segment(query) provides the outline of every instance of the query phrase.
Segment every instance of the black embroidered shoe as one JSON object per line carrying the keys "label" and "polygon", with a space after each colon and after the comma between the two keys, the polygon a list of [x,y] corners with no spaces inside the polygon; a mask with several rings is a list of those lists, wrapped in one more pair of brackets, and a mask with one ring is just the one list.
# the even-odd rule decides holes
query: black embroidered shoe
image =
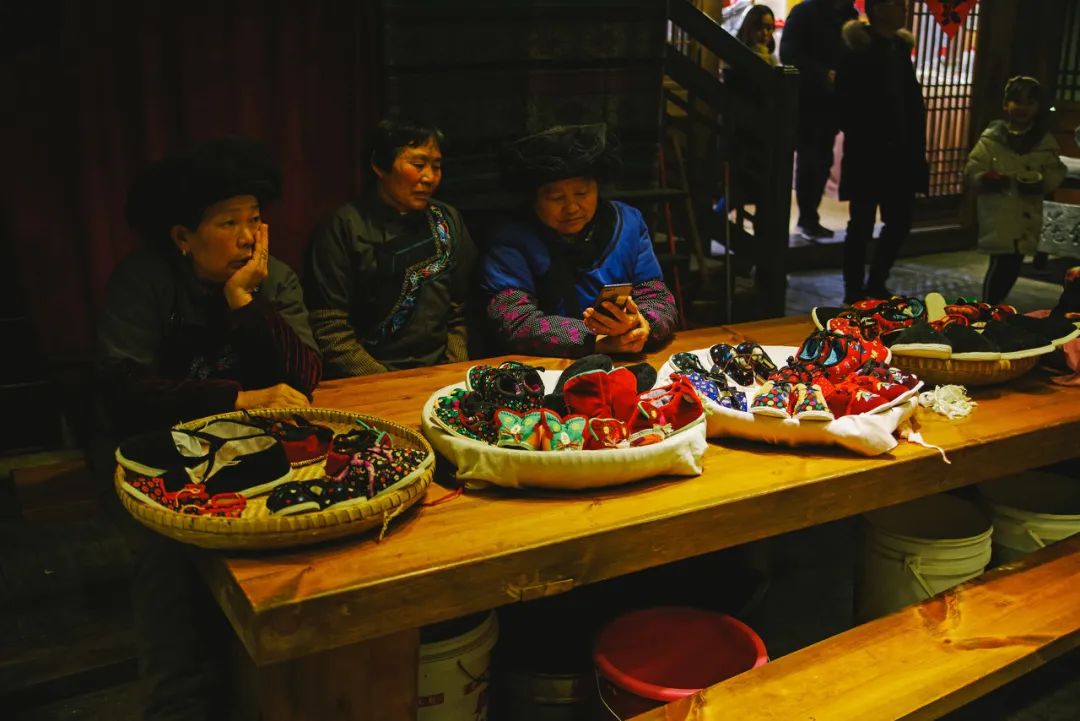
{"label": "black embroidered shoe", "polygon": [[997,345],[1001,351],[1001,359],[1006,360],[1013,360],[1046,354],[1054,351],[1054,345],[1044,337],[1035,335],[1020,327],[1001,320],[990,320],[986,324],[982,334]]}
{"label": "black embroidered shoe", "polygon": [[952,349],[951,358],[957,360],[982,361],[997,360],[1001,358],[1001,351],[991,339],[986,337],[969,326],[958,324],[949,324],[943,329],[942,333],[948,340]]}
{"label": "black embroidered shoe", "polygon": [[1080,328],[1076,324],[1062,318],[1052,317],[1038,318],[1022,315],[1018,315],[1007,319],[1005,322],[1042,338],[1056,346],[1060,346],[1080,336]]}
{"label": "black embroidered shoe", "polygon": [[952,354],[952,347],[948,338],[941,333],[935,330],[924,320],[919,320],[897,334],[895,339],[890,348],[894,354],[920,357],[949,359]]}

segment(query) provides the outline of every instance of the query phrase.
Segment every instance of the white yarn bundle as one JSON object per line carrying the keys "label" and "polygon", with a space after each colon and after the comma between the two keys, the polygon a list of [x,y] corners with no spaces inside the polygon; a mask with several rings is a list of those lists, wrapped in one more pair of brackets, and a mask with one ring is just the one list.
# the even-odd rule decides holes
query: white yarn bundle
{"label": "white yarn bundle", "polygon": [[920,393],[919,402],[922,407],[928,408],[952,420],[965,417],[970,414],[977,403],[968,397],[966,389],[959,385],[940,385],[933,390]]}

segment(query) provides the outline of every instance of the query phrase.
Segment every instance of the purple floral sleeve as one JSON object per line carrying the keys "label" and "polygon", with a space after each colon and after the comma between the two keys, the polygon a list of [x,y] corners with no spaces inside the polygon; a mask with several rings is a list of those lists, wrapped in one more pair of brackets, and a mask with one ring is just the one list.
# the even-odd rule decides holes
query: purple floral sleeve
{"label": "purple floral sleeve", "polygon": [[539,308],[535,299],[527,293],[518,289],[506,289],[499,292],[489,301],[486,311],[505,347],[514,352],[533,355],[563,357],[579,357],[593,353],[595,345],[595,335],[588,330],[582,320],[561,316],[544,314]]}
{"label": "purple floral sleeve", "polygon": [[652,346],[662,342],[672,335],[678,323],[677,309],[674,297],[662,280],[653,280],[636,284],[633,289],[632,296],[639,309],[651,326],[648,344]]}

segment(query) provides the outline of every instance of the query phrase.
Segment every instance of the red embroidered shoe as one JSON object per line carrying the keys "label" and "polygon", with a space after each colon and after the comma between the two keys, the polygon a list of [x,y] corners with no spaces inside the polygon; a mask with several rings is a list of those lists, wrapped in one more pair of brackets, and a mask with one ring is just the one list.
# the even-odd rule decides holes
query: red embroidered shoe
{"label": "red embroidered shoe", "polygon": [[888,399],[862,386],[857,382],[850,379],[834,387],[833,393],[825,399],[830,409],[837,418],[847,415],[853,415],[870,412],[888,403]]}
{"label": "red embroidered shoe", "polygon": [[566,381],[563,390],[563,395],[568,415],[582,415],[588,418],[609,418],[628,419],[632,414],[638,395],[636,378],[632,372],[623,368],[617,368],[609,372],[601,370],[589,371],[573,377]]}
{"label": "red embroidered shoe", "polygon": [[656,444],[665,439],[670,432],[670,428],[665,428],[659,409],[651,405],[643,403],[637,405],[626,424],[629,444],[633,447]]}
{"label": "red embroidered shoe", "polygon": [[588,420],[584,437],[586,450],[594,450],[619,447],[628,437],[626,426],[622,421],[612,418],[593,418]]}
{"label": "red embroidered shoe", "polygon": [[657,408],[660,412],[662,423],[670,428],[669,433],[677,431],[701,417],[705,411],[692,384],[685,377],[676,375],[672,377],[670,384],[647,391],[638,396],[637,405],[647,404]]}

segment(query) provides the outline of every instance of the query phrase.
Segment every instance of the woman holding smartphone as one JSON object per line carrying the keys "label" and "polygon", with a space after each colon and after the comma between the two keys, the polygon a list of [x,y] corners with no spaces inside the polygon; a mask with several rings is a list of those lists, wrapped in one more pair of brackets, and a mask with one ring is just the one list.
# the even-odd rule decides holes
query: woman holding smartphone
{"label": "woman holding smartphone", "polygon": [[[490,238],[482,272],[482,287],[490,297],[485,310],[506,350],[537,355],[578,357],[594,353],[615,354],[638,353],[665,340],[673,333],[677,316],[674,298],[666,286],[641,212],[623,203],[599,199],[599,186],[618,165],[618,153],[603,124],[558,127],[520,139],[504,148],[504,182],[525,195],[525,208],[520,217],[496,226]],[[622,291],[604,286],[629,285],[629,296]]]}

